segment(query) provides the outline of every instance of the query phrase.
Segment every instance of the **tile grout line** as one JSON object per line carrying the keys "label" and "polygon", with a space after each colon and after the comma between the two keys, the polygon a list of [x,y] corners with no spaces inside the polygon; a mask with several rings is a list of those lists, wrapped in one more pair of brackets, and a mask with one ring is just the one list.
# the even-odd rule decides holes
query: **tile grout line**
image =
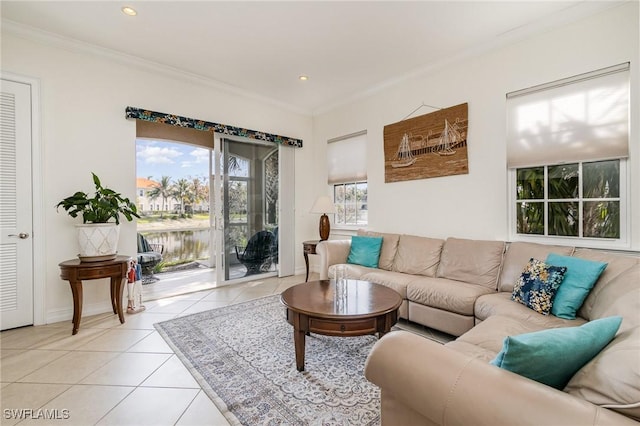
{"label": "tile grout line", "polygon": [[[204,393],[201,387],[200,387],[198,392],[196,393],[191,401],[180,415],[173,425],[176,426],[184,416],[194,403],[198,396],[202,393]],[[204,395],[208,398],[207,394]]]}

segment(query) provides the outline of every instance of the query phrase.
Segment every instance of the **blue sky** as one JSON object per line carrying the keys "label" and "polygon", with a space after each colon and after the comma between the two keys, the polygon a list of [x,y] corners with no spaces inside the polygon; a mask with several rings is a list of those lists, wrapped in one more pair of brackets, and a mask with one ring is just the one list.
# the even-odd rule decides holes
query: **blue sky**
{"label": "blue sky", "polygon": [[178,179],[192,177],[204,177],[208,176],[208,168],[209,150],[190,145],[171,142],[138,139],[136,142],[136,153],[137,177],[149,178],[151,176],[151,180],[159,181],[163,175],[171,177],[174,182]]}

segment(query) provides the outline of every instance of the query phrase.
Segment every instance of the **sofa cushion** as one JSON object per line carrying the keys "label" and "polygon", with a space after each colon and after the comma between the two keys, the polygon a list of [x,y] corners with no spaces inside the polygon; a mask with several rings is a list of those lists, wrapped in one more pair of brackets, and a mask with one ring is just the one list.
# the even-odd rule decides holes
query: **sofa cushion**
{"label": "sofa cushion", "polygon": [[441,278],[436,278],[422,277],[409,283],[407,287],[407,299],[420,304],[464,315],[472,316],[474,313],[474,305],[477,298],[484,294],[494,293],[491,289],[481,286],[458,281]]}
{"label": "sofa cushion", "polygon": [[503,347],[491,364],[548,385],[558,389],[563,389],[577,371],[599,353],[614,337],[623,318],[617,316],[599,319],[587,323],[579,327],[570,327],[544,330],[508,337],[503,341]]}
{"label": "sofa cushion", "polygon": [[351,264],[337,264],[331,265],[328,269],[328,277],[335,277],[335,270],[337,266],[342,266],[345,274],[345,278],[352,279],[360,279],[363,275],[373,271],[377,271],[377,268],[371,268],[359,265]]}
{"label": "sofa cushion", "polygon": [[420,278],[419,276],[390,271],[374,270],[370,270],[362,275],[360,279],[374,283],[383,285],[392,289],[399,293],[403,299],[407,299],[407,287],[410,282]]}
{"label": "sofa cushion", "polygon": [[[613,301],[610,296],[620,290],[614,288],[610,289],[605,292],[605,298],[601,300],[600,295],[609,285],[616,278],[623,273],[627,273],[632,268],[640,264],[640,257],[634,257],[594,250],[588,249],[577,249],[574,255],[581,258],[598,261],[607,262],[608,266],[602,274],[591,291],[578,312],[578,315],[587,319],[595,319],[592,312],[596,302],[599,306],[600,310],[604,308]],[[626,327],[623,321],[622,328]],[[634,278],[632,274],[629,278]],[[619,314],[624,317],[627,315]],[[638,274],[637,269],[635,269],[637,275]],[[638,279],[636,274],[636,283]],[[620,285],[620,281],[616,285]]]}
{"label": "sofa cushion", "polygon": [[528,262],[530,258],[545,259],[552,252],[563,255],[571,255],[574,249],[573,247],[568,247],[549,245],[521,242],[511,242],[506,251],[497,289],[500,291],[512,292],[515,284],[522,272],[523,266]]}
{"label": "sofa cushion", "polygon": [[440,262],[437,271],[437,277],[445,278],[483,286],[495,290],[497,286],[497,280],[505,248],[505,243],[501,241],[490,241],[448,238],[444,244],[440,258]]}
{"label": "sofa cushion", "polygon": [[381,246],[383,241],[382,237],[364,236],[353,236],[351,240],[351,245],[349,254],[347,258],[347,263],[360,265],[377,269]]}
{"label": "sofa cushion", "polygon": [[[533,323],[511,317],[499,315],[495,315],[487,319],[456,339],[458,341],[464,342],[475,345],[489,351],[493,354],[489,360],[493,359],[502,349],[504,339],[509,336],[524,334],[556,327],[547,327],[540,323]],[[564,324],[553,324],[556,326],[564,326]]]}
{"label": "sofa cushion", "polygon": [[431,277],[435,277],[444,240],[430,238],[407,235],[401,235],[399,241],[397,252],[392,269],[393,271],[416,275],[422,275]]}
{"label": "sofa cushion", "polygon": [[576,373],[569,382],[564,390],[573,395],[597,405],[608,408],[640,421],[640,327],[635,327],[617,335],[613,341],[591,361]]}
{"label": "sofa cushion", "polygon": [[512,300],[523,304],[541,314],[548,315],[551,311],[553,300],[559,287],[563,280],[567,267],[552,266],[536,259],[531,258],[525,268],[515,285],[512,294]]}
{"label": "sofa cushion", "polygon": [[484,322],[493,316],[497,315],[510,317],[520,321],[528,323],[535,327],[548,328],[574,326],[580,325],[586,322],[583,318],[578,317],[574,320],[568,320],[549,315],[542,315],[527,307],[511,300],[511,294],[504,292],[497,293],[480,296],[476,301],[474,310],[476,318]]}
{"label": "sofa cushion", "polygon": [[591,310],[591,318],[596,319],[614,315],[618,315],[623,317],[623,321],[621,327],[621,331],[623,331],[640,326],[640,264],[636,264],[614,278],[605,285],[599,288],[595,298],[594,304]]}
{"label": "sofa cushion", "polygon": [[551,308],[551,313],[556,316],[567,319],[575,319],[578,310],[581,306],[598,279],[607,266],[607,262],[601,262],[589,260],[571,256],[564,256],[552,253],[546,257],[545,263],[555,266],[565,266],[567,269],[563,280],[557,292]]}
{"label": "sofa cushion", "polygon": [[381,233],[359,229],[356,235],[367,236],[381,236],[383,240],[378,263],[378,268],[385,270],[391,270],[397,250],[400,234]]}

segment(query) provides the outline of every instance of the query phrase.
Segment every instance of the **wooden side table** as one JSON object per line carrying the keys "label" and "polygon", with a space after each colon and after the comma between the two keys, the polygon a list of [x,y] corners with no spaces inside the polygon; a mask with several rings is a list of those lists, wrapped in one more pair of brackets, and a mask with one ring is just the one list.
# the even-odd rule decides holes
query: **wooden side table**
{"label": "wooden side table", "polygon": [[316,253],[316,248],[317,244],[321,241],[317,240],[312,240],[308,241],[304,241],[303,244],[303,252],[305,261],[306,269],[306,275],[305,282],[309,281],[308,280],[309,272],[309,264],[308,255],[311,254],[315,255]]}
{"label": "wooden side table", "polygon": [[118,314],[121,323],[125,322],[122,305],[122,301],[124,285],[127,278],[128,264],[131,258],[127,256],[117,256],[115,259],[106,261],[92,262],[82,262],[78,259],[67,260],[59,264],[60,270],[60,277],[64,280],[69,281],[73,297],[74,308],[72,336],[77,334],[81,320],[83,299],[82,280],[90,280],[104,278],[110,278],[110,282],[111,302],[114,314]]}

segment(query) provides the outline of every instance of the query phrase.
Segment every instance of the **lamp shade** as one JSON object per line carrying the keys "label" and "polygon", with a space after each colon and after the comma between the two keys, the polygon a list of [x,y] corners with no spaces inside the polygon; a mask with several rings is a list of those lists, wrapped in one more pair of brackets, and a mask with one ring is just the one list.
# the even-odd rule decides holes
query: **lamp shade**
{"label": "lamp shade", "polygon": [[330,214],[335,214],[336,212],[335,206],[333,202],[329,196],[324,195],[317,198],[313,206],[310,211],[310,213],[325,214],[329,213]]}

